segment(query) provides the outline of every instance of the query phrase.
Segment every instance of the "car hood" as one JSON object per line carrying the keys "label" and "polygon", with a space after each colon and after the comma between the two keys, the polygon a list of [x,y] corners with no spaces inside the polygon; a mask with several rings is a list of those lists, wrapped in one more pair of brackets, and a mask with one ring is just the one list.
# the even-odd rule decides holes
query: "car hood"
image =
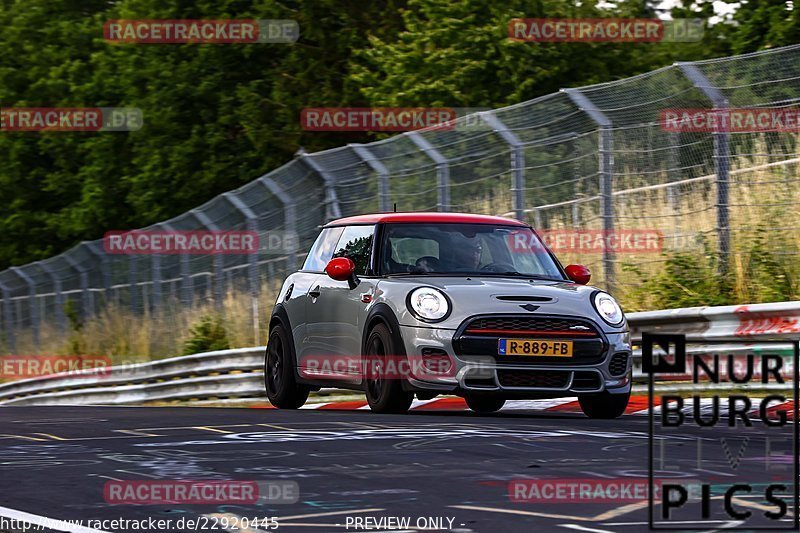
{"label": "car hood", "polygon": [[420,276],[391,278],[383,280],[378,284],[376,296],[379,301],[392,302],[396,314],[402,325],[431,325],[420,321],[406,308],[406,298],[413,289],[423,286],[435,287],[446,294],[452,305],[451,313],[444,321],[436,323],[436,327],[455,329],[468,317],[483,314],[539,314],[579,316],[591,319],[604,331],[615,332],[628,328],[624,322],[621,326],[609,326],[600,318],[591,302],[591,294],[600,289],[564,281],[534,280],[523,278],[427,276]]}

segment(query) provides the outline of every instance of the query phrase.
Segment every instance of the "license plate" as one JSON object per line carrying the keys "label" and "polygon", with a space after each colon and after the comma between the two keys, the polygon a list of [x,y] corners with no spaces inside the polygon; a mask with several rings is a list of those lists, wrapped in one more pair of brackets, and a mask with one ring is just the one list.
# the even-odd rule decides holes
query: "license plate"
{"label": "license plate", "polygon": [[529,339],[499,339],[498,352],[501,355],[516,355],[546,357],[572,357],[573,353],[573,341],[567,341],[539,340]]}

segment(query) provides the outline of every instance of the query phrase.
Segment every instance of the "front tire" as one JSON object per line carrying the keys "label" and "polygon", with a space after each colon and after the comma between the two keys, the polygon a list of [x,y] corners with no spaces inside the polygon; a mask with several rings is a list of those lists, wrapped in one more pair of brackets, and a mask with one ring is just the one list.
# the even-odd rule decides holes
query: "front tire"
{"label": "front tire", "polygon": [[466,396],[465,400],[469,408],[473,411],[483,414],[490,414],[499,411],[505,404],[506,400],[492,397],[490,396]]}
{"label": "front tire", "polygon": [[304,405],[307,400],[310,391],[308,387],[296,383],[294,372],[294,358],[289,335],[282,324],[276,324],[270,332],[265,357],[264,379],[267,396],[271,404],[280,409],[296,409]]}
{"label": "front tire", "polygon": [[578,398],[581,409],[587,417],[594,419],[614,419],[619,417],[624,413],[629,401],[630,396],[630,392],[623,394],[611,394],[606,391],[599,393],[579,395]]}
{"label": "front tire", "polygon": [[370,370],[365,380],[367,401],[372,411],[378,413],[404,413],[408,411],[413,399],[413,393],[403,391],[400,375],[386,376],[382,364],[386,362],[386,357],[397,357],[398,352],[395,348],[389,329],[383,324],[377,324],[369,333],[366,345],[366,353],[367,359],[370,364]]}

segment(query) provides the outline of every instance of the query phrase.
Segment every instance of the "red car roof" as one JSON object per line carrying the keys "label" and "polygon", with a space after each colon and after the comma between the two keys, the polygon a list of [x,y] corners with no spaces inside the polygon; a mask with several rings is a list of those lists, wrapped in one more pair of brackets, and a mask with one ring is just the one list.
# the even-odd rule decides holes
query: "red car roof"
{"label": "red car roof", "polygon": [[496,216],[459,213],[421,212],[404,212],[402,213],[385,213],[361,215],[339,219],[330,222],[324,227],[348,225],[384,223],[416,223],[443,224],[447,223],[509,225],[518,226],[526,226],[528,225],[514,219]]}

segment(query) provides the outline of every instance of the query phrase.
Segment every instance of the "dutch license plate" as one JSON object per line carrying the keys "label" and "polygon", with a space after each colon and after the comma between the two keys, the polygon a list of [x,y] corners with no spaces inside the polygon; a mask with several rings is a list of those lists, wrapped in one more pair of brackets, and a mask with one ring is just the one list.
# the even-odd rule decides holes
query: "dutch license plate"
{"label": "dutch license plate", "polygon": [[526,339],[499,339],[498,352],[501,355],[518,355],[529,356],[552,357],[572,357],[573,353],[573,341],[567,341],[542,340]]}

